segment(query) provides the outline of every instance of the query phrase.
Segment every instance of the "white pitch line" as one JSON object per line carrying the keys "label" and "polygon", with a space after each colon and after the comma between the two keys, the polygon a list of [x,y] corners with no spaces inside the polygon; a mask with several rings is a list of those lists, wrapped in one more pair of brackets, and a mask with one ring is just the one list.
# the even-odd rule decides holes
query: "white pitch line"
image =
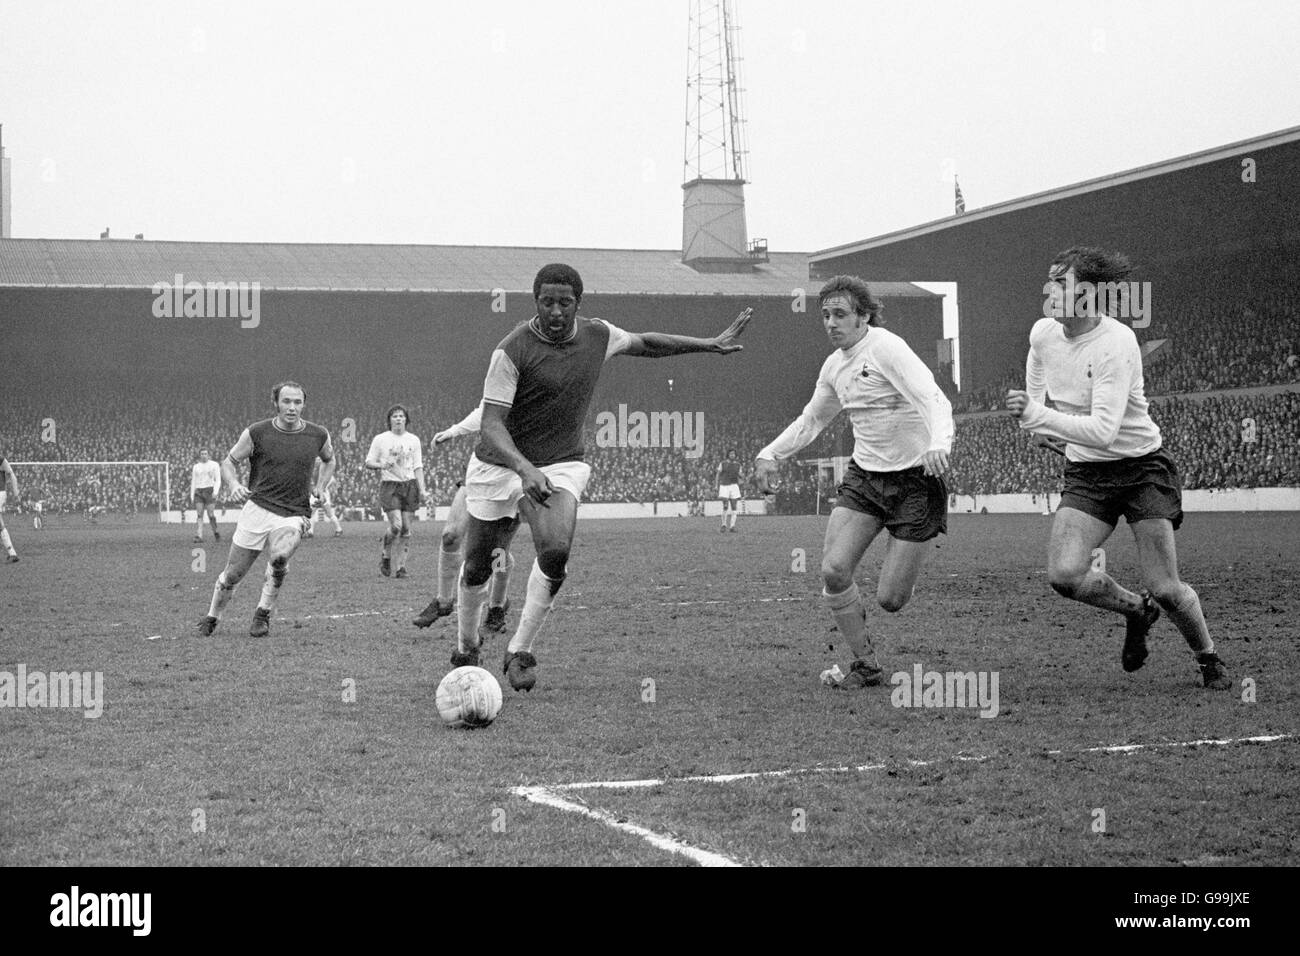
{"label": "white pitch line", "polygon": [[[527,800],[557,809],[586,816],[626,833],[640,837],[659,849],[683,855],[704,866],[744,866],[739,862],[720,854],[693,846],[679,839],[620,819],[607,811],[560,797],[559,792],[599,789],[622,790],[651,788],[677,783],[728,783],[740,781],[808,775],[875,771],[888,768],[886,762],[852,766],[797,768],[770,771],[686,776],[671,778],[601,781],[582,781],[565,784],[513,787],[510,792]],[[1244,743],[1266,743],[1295,738],[1293,733],[1236,738],[1195,740],[1191,741],[1116,745],[1078,749],[1044,751],[1044,755],[1100,753],[1131,754],[1139,751],[1173,747],[1220,746]],[[927,767],[949,761],[966,762],[982,762],[994,759],[990,756],[957,754],[951,757],[925,761],[909,759],[905,761],[910,767]]]}
{"label": "white pitch line", "polygon": [[586,806],[578,802],[564,799],[545,787],[520,786],[511,789],[511,793],[527,800],[567,812],[584,815],[623,832],[642,838],[658,849],[685,856],[701,866],[710,867],[739,867],[743,865],[738,861],[726,856],[696,847],[681,840],[620,819],[607,811]]}
{"label": "white pitch line", "polygon": [[1217,739],[1202,739],[1189,741],[1102,746],[1071,751],[1063,751],[1059,750],[1047,751],[1047,755],[1061,755],[1065,753],[1130,753],[1147,749],[1179,747],[1224,746],[1239,743],[1266,743],[1291,738],[1293,734],[1279,734],[1239,738]]}

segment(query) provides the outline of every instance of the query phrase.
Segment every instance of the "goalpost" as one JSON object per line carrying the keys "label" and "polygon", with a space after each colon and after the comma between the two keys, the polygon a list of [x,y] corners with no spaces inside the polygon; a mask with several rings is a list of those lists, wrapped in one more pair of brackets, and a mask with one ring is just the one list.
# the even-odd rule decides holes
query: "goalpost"
{"label": "goalpost", "polygon": [[[112,507],[99,504],[104,486],[114,480],[112,474],[102,478],[101,470],[133,468],[142,470],[146,478],[137,478],[129,494],[156,498],[159,521],[170,508],[170,463],[166,461],[10,461],[19,479],[23,501],[43,500],[45,513],[56,513],[64,502],[72,502],[74,511],[87,510],[91,505],[82,503],[95,499],[94,506],[113,511]],[[111,488],[120,489],[122,477]],[[18,469],[33,469],[25,474]]]}

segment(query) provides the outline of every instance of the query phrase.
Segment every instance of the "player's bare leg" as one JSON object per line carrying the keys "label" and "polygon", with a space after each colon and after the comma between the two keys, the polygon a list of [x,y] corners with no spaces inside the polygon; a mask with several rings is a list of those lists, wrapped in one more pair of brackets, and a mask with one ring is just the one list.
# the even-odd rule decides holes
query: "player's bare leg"
{"label": "player's bare leg", "polygon": [[250,630],[250,637],[264,637],[268,635],[270,617],[287,574],[288,563],[300,544],[302,531],[297,528],[281,528],[269,534],[267,551],[268,559],[263,588]]}
{"label": "player's bare leg", "polygon": [[1232,685],[1225,667],[1215,652],[1198,595],[1191,587],[1179,578],[1173,525],[1168,519],[1152,518],[1138,521],[1130,525],[1137,544],[1144,583],[1151,596],[1165,612],[1183,636],[1193,653],[1202,672],[1205,687],[1213,689],[1229,689]]}
{"label": "player's bare leg", "polygon": [[196,628],[200,636],[210,636],[218,623],[235,590],[261,552],[247,549],[232,543],[226,566],[217,577],[208,613],[198,624]]}
{"label": "player's bare leg", "polygon": [[1065,597],[1124,615],[1126,622],[1126,636],[1121,655],[1122,666],[1127,672],[1139,669],[1147,657],[1146,634],[1159,615],[1159,606],[1147,595],[1135,593],[1124,588],[1105,572],[1094,565],[1093,552],[1109,538],[1114,529],[1105,522],[1079,510],[1066,506],[1058,509],[1054,518],[1049,549],[1048,578],[1052,588]]}
{"label": "player's bare leg", "polygon": [[492,569],[492,554],[506,537],[508,527],[513,519],[505,518],[495,521],[484,521],[467,514],[464,539],[465,557],[462,566],[457,598],[457,649],[452,656],[452,666],[477,665],[479,658],[479,638],[478,633],[483,607],[487,600]]}
{"label": "player's bare leg", "polygon": [[1048,577],[1050,585],[1061,595],[1080,602],[1128,616],[1142,614],[1145,602],[1140,595],[1124,588],[1106,573],[1093,567],[1093,551],[1104,543],[1114,530],[1106,522],[1069,506],[1058,509],[1054,519],[1049,547]]}
{"label": "player's bare leg", "polygon": [[879,684],[883,678],[874,647],[866,633],[865,610],[859,589],[854,579],[855,571],[870,544],[884,527],[882,519],[853,509],[836,507],[832,511],[827,527],[822,563],[823,595],[840,632],[848,643],[854,656],[849,672],[839,686],[850,689]]}
{"label": "player's bare leg", "polygon": [[884,610],[893,613],[902,609],[910,600],[914,592],[916,582],[926,557],[934,547],[932,542],[904,541],[891,536],[888,541],[877,589],[877,601]]}
{"label": "player's bare leg", "polygon": [[414,516],[414,512],[402,511],[401,520],[397,546],[394,573],[397,578],[407,578],[406,563],[409,555],[412,523]]}
{"label": "player's bare leg", "polygon": [[506,649],[503,669],[514,690],[531,690],[535,683],[536,660],[533,651],[535,640],[553,605],[554,599],[566,576],[568,559],[575,529],[578,501],[568,490],[556,489],[543,506],[526,497],[520,501],[520,515],[529,523],[537,555],[528,579],[525,603],[515,632]]}
{"label": "player's bare leg", "polygon": [[382,541],[380,568],[381,575],[391,576],[391,556],[393,544],[401,534],[402,528],[402,513],[398,508],[385,513],[387,525]]}
{"label": "player's bare leg", "polygon": [[6,563],[18,563],[19,557],[13,545],[10,534],[4,523],[2,514],[0,517],[0,545],[2,545],[6,554]]}
{"label": "player's bare leg", "polygon": [[463,484],[456,492],[446,520],[441,531],[437,575],[437,592],[434,598],[413,622],[418,627],[428,627],[440,618],[451,614],[455,608],[458,584],[463,561],[462,544],[469,517],[466,502],[466,492]]}

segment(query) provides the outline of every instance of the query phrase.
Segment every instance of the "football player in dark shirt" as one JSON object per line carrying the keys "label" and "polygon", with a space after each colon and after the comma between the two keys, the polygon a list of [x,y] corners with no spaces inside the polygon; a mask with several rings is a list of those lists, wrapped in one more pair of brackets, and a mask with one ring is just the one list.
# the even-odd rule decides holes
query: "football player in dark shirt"
{"label": "football player in dark shirt", "polygon": [[[211,636],[234,590],[264,549],[268,552],[266,578],[249,633],[253,637],[268,636],[270,616],[287,572],[288,563],[309,525],[313,498],[322,496],[337,468],[328,430],[301,418],[306,394],[296,382],[282,382],[273,391],[277,416],[248,426],[221,464],[222,484],[230,500],[245,503],[233,537],[227,565],[217,578],[209,612],[195,627],[199,636]],[[250,461],[249,486],[240,483],[238,462]],[[312,474],[316,459],[323,462],[312,491]]]}
{"label": "football player in dark shirt", "polygon": [[534,642],[565,576],[579,502],[591,472],[584,460],[582,428],[603,363],[615,354],[655,358],[698,352],[729,354],[743,348],[737,342],[753,312],[747,308],[720,335],[708,339],[657,333],[628,333],[604,321],[577,316],[584,285],[576,270],[564,264],[543,266],[534,280],[535,317],[512,330],[493,352],[485,382],[480,442],[467,467],[465,487],[469,515],[465,538],[465,558],[458,589],[458,646],[452,657],[453,667],[479,663],[479,618],[487,597],[494,549],[508,546],[508,532],[517,513],[529,523],[537,556],[528,579],[525,604],[502,667],[514,690],[530,690],[535,684]]}

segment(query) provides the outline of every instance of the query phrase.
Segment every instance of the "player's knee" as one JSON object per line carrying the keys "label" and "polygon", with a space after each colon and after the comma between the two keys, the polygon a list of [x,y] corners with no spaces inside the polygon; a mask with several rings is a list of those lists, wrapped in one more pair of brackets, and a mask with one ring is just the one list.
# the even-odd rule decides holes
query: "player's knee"
{"label": "player's knee", "polygon": [[908,602],[910,598],[910,592],[888,591],[882,591],[877,593],[877,599],[881,608],[888,612],[893,613],[902,609]]}
{"label": "player's knee", "polygon": [[477,587],[485,583],[490,579],[492,572],[492,565],[490,555],[486,557],[479,555],[466,555],[462,567],[462,576],[464,584],[469,587]]}
{"label": "player's knee", "polygon": [[1051,587],[1059,594],[1068,598],[1074,598],[1081,588],[1087,573],[1087,568],[1077,568],[1064,565],[1051,565],[1048,570],[1048,580]]}
{"label": "player's knee", "polygon": [[552,579],[561,579],[565,576],[569,554],[569,546],[551,545],[539,550],[537,558],[538,564],[543,574]]}
{"label": "player's knee", "polygon": [[853,569],[829,559],[823,561],[821,572],[825,588],[828,593],[835,594],[841,593],[853,584]]}
{"label": "player's knee", "polygon": [[1155,601],[1166,611],[1176,608],[1182,603],[1186,593],[1190,588],[1176,578],[1168,578],[1163,580],[1148,582],[1147,589]]}

